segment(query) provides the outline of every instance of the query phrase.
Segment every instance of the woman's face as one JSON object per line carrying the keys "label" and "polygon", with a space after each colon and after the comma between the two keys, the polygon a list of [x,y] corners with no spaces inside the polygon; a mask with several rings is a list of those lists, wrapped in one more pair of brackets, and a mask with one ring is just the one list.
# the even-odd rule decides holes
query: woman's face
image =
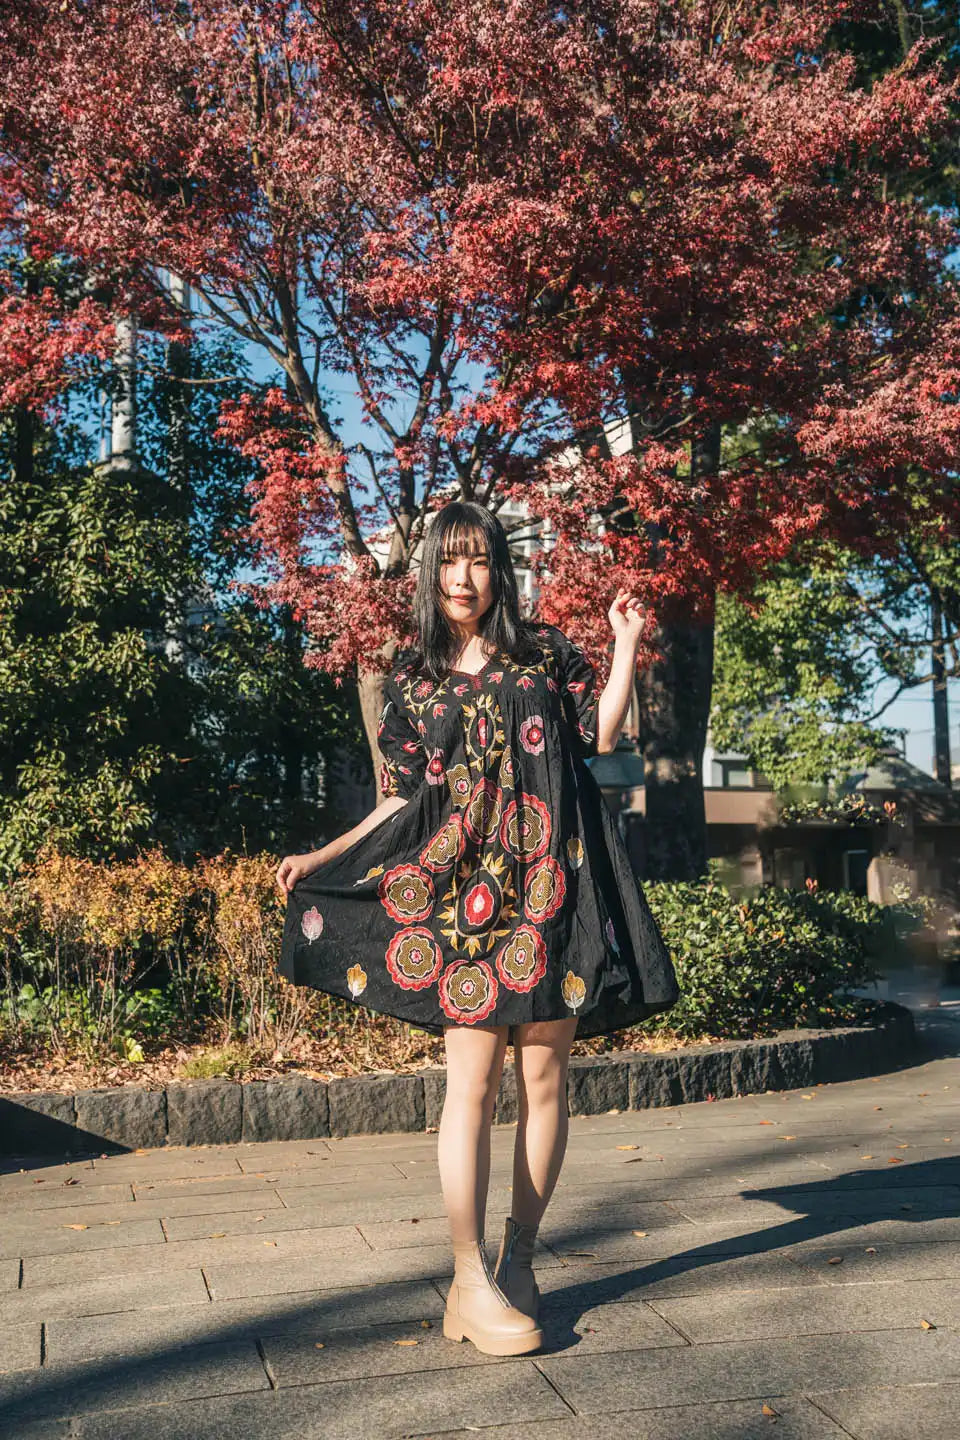
{"label": "woman's face", "polygon": [[467,548],[471,553],[463,555],[454,554],[451,546],[446,548],[441,558],[440,577],[440,599],[444,612],[450,621],[469,630],[473,629],[493,603],[493,595],[489,562],[481,539],[477,537]]}

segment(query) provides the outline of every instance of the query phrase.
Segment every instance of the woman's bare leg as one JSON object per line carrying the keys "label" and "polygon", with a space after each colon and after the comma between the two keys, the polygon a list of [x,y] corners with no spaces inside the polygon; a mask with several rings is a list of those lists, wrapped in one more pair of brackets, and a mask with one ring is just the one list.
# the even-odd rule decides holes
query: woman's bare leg
{"label": "woman's bare leg", "polygon": [[536,1227],[540,1223],[561,1171],[568,1137],[568,1116],[566,1086],[568,1062],[577,1024],[575,1018],[516,1026],[514,1043],[518,1106],[518,1125],[515,1143],[511,1218],[519,1224]]}
{"label": "woman's bare leg", "polygon": [[507,1026],[479,1028],[455,1026],[444,1028],[447,1068],[446,1093],[438,1136],[438,1160],[442,1191],[453,1243],[457,1245],[483,1240],[490,1171],[490,1133],[507,1041]]}

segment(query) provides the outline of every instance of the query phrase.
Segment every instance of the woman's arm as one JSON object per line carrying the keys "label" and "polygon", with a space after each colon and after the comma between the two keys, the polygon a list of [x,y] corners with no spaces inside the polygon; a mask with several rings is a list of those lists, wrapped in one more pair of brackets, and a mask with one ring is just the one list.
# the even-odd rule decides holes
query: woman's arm
{"label": "woman's arm", "polygon": [[335,838],[316,851],[305,854],[285,857],[278,868],[276,879],[279,888],[286,893],[290,892],[299,880],[310,874],[322,865],[334,859],[392,815],[405,806],[409,801],[399,796],[394,796],[386,799],[350,830]]}
{"label": "woman's arm", "polygon": [[645,617],[640,600],[626,591],[619,591],[608,613],[615,636],[614,651],[609,678],[599,698],[597,706],[597,753],[609,753],[614,750],[619,739],[633,692],[636,670],[636,657]]}

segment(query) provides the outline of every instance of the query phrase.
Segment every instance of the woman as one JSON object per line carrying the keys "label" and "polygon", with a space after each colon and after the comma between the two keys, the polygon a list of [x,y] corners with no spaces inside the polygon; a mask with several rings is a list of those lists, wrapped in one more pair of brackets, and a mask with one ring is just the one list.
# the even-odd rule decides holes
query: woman
{"label": "woman", "polygon": [[[414,604],[418,647],[399,656],[387,681],[379,728],[382,804],[355,827],[314,853],[284,858],[276,879],[289,898],[279,969],[292,981],[346,997],[445,1037],[446,1093],[438,1139],[439,1168],[456,1264],[444,1319],[444,1335],[495,1355],[526,1354],[542,1345],[532,1259],[536,1233],[561,1169],[567,1138],[566,1073],[573,1034],[598,1035],[632,1024],[676,1002],[676,981],[668,953],[633,874],[616,826],[584,758],[616,747],[631,693],[642,617],[638,600],[620,590],[608,611],[615,639],[611,676],[598,699],[593,667],[557,627],[523,622],[505,533],[497,517],[476,504],[450,503],[438,511],[426,533]],[[482,1243],[490,1164],[490,1130],[508,1039],[514,1047],[518,1108],[511,1207],[493,1277]]]}

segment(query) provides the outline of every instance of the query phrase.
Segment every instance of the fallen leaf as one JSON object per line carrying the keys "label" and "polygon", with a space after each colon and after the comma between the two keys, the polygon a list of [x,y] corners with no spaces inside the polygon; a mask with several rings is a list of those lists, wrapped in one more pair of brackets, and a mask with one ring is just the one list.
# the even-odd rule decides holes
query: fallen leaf
{"label": "fallen leaf", "polygon": [[794,1140],[797,1138],[795,1135],[781,1135],[776,1138],[787,1141]]}
{"label": "fallen leaf", "polygon": [[771,1120],[762,1120],[758,1123],[765,1126],[773,1125],[775,1122]]}
{"label": "fallen leaf", "polygon": [[404,1347],[417,1346],[420,1342],[415,1339],[400,1339],[393,1342],[395,1346]]}
{"label": "fallen leaf", "polygon": [[923,1098],[928,1096],[930,1092],[918,1092],[918,1097]]}
{"label": "fallen leaf", "polygon": [[780,1413],[765,1403],[761,1406],[761,1413],[765,1416],[771,1418],[779,1418]]}
{"label": "fallen leaf", "polygon": [[647,1238],[648,1232],[641,1230],[635,1230],[631,1232],[635,1237],[640,1238]]}
{"label": "fallen leaf", "polygon": [[816,1098],[814,1094],[804,1094],[799,1097],[803,1100],[812,1100]]}
{"label": "fallen leaf", "polygon": [[896,1148],[910,1148],[909,1143],[907,1142],[900,1142]]}
{"label": "fallen leaf", "polygon": [[73,1230],[85,1230],[89,1227],[85,1224],[73,1223],[75,1224],[67,1224],[62,1227],[65,1228],[69,1228]]}
{"label": "fallen leaf", "polygon": [[145,1148],[138,1148],[133,1152],[137,1155],[144,1155],[150,1152]]}
{"label": "fallen leaf", "polygon": [[903,1163],[902,1157],[888,1157],[888,1163],[894,1164],[898,1164]]}
{"label": "fallen leaf", "polygon": [[410,1219],[409,1223],[416,1224],[420,1223],[419,1217],[414,1217]]}
{"label": "fallen leaf", "polygon": [[[76,1177],[71,1177],[63,1181],[64,1186],[71,1186],[80,1183]],[[36,1182],[39,1183],[44,1183],[42,1182]]]}
{"label": "fallen leaf", "polygon": [[875,1106],[873,1107],[874,1111],[882,1111],[883,1107],[881,1106]]}
{"label": "fallen leaf", "polygon": [[925,1319],[921,1319],[920,1324],[922,1329],[927,1330],[934,1330],[938,1327],[934,1324]]}
{"label": "fallen leaf", "polygon": [[270,1240],[272,1241],[261,1242],[266,1246],[277,1247],[278,1243],[276,1240]]}
{"label": "fallen leaf", "polygon": [[267,1218],[262,1215],[255,1217],[255,1222],[253,1223],[258,1223],[263,1221]]}
{"label": "fallen leaf", "polygon": [[863,1154],[858,1157],[862,1160],[871,1160],[875,1157],[871,1154]]}
{"label": "fallen leaf", "polygon": [[[626,1161],[622,1163],[641,1163],[645,1157],[642,1156],[636,1156]],[[662,1158],[661,1156],[656,1158]]]}
{"label": "fallen leaf", "polygon": [[315,1348],[320,1349],[325,1348],[324,1342],[315,1342]]}
{"label": "fallen leaf", "polygon": [[225,1238],[226,1232],[212,1232],[207,1238]]}
{"label": "fallen leaf", "polygon": [[864,1254],[877,1254],[878,1252],[876,1247],[866,1247]]}
{"label": "fallen leaf", "polygon": [[428,1329],[432,1329],[434,1324],[429,1320],[425,1319],[420,1322],[421,1328]]}
{"label": "fallen leaf", "polygon": [[952,1137],[943,1137],[943,1143],[952,1143]]}
{"label": "fallen leaf", "polygon": [[616,1146],[616,1149],[620,1151],[634,1151],[640,1148],[639,1146],[634,1144],[622,1144]]}
{"label": "fallen leaf", "polygon": [[838,1265],[842,1263],[844,1257],[840,1256],[835,1256],[828,1259],[827,1263],[830,1265]]}

